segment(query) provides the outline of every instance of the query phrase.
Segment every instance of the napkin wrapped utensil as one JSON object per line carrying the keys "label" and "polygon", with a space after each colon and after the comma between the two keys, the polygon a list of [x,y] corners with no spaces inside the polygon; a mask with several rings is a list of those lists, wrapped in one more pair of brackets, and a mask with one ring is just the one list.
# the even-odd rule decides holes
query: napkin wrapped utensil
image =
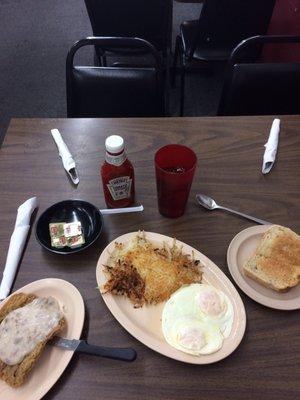
{"label": "napkin wrapped utensil", "polygon": [[52,129],[51,132],[53,138],[56,144],[59,151],[59,156],[61,157],[64,168],[70,177],[73,183],[76,185],[79,183],[79,178],[78,173],[75,162],[71,154],[60,133],[58,129]]}
{"label": "napkin wrapped utensil", "polygon": [[7,257],[5,267],[3,272],[3,276],[0,287],[0,300],[4,299],[9,295],[11,288],[22,254],[30,227],[30,222],[31,216],[34,210],[38,206],[37,197],[32,197],[19,206],[16,220],[14,230],[11,236]]}
{"label": "napkin wrapped utensil", "polygon": [[280,128],[280,119],[274,119],[272,125],[267,143],[265,145],[265,150],[263,158],[262,173],[265,174],[269,173],[273,166],[275,162],[278,147]]}

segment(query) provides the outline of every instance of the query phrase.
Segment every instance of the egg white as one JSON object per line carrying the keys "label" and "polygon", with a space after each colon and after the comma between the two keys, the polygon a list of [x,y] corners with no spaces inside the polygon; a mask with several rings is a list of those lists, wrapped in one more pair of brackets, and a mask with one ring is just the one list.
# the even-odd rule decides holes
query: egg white
{"label": "egg white", "polygon": [[228,297],[221,291],[207,284],[192,284],[183,287],[176,291],[165,304],[162,315],[162,331],[167,342],[172,346],[184,352],[195,355],[210,354],[219,350],[222,346],[224,338],[229,336],[232,328],[234,313],[232,304]]}
{"label": "egg white", "polygon": [[207,324],[191,318],[183,318],[174,320],[172,325],[170,325],[168,319],[164,319],[163,331],[166,341],[173,347],[184,352],[194,355],[199,355],[210,354],[217,351],[222,347],[223,339],[222,335],[217,326],[211,324]]}
{"label": "egg white", "polygon": [[[232,327],[234,316],[234,311],[233,306],[230,300],[226,294],[210,285],[204,284],[197,284],[197,288],[194,288],[197,292],[195,300],[199,309],[198,311],[201,315],[201,319],[218,325],[222,333],[225,338],[229,337]],[[212,296],[219,300],[220,306],[220,312],[215,314],[216,313],[210,313],[203,305],[203,297],[207,295]]]}

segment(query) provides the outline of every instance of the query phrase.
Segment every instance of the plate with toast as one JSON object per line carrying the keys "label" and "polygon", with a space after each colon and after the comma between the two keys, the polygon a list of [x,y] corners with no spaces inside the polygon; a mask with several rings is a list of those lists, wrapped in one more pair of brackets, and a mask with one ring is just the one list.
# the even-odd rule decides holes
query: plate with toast
{"label": "plate with toast", "polygon": [[64,280],[47,278],[33,282],[18,290],[0,304],[0,333],[1,337],[0,350],[0,398],[7,400],[40,400],[57,381],[71,360],[73,352],[64,350],[48,345],[48,341],[56,335],[79,340],[82,331],[84,320],[84,304],[80,293],[72,284]]}
{"label": "plate with toast", "polygon": [[253,226],[242,231],[235,236],[228,247],[227,256],[227,261],[230,273],[238,286],[251,298],[262,305],[272,308],[282,310],[296,310],[300,308],[300,236],[290,229],[277,225],[265,225],[261,226]]}

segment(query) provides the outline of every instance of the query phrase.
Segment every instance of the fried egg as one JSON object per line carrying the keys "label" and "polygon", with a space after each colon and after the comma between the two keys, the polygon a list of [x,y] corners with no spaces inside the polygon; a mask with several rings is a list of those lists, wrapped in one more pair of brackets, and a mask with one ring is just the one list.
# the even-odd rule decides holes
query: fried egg
{"label": "fried egg", "polygon": [[201,319],[210,323],[213,323],[218,325],[222,334],[226,338],[229,336],[232,328],[234,313],[233,307],[231,302],[226,294],[220,290],[217,289],[212,286],[205,284],[194,285],[196,293],[195,297],[196,307],[198,307],[199,312],[201,315]]}
{"label": "fried egg", "polygon": [[213,353],[222,347],[223,339],[221,332],[216,325],[205,323],[199,320],[189,317],[176,319],[171,324],[168,318],[164,318],[163,331],[166,341],[172,346],[184,352],[195,355],[201,355]]}
{"label": "fried egg", "polygon": [[176,291],[165,304],[162,315],[162,331],[167,342],[172,346],[184,352],[195,355],[211,354],[219,350],[222,346],[224,338],[229,336],[232,328],[234,313],[232,304],[228,297],[221,291],[208,284],[193,284],[183,287]]}

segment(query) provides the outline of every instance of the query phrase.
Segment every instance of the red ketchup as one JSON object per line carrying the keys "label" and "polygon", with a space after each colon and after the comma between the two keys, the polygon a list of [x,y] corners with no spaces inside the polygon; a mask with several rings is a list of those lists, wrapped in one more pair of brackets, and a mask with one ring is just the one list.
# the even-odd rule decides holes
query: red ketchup
{"label": "red ketchup", "polygon": [[105,140],[106,154],[105,161],[101,168],[101,174],[105,199],[108,208],[113,208],[126,207],[132,205],[134,202],[135,189],[134,188],[134,169],[131,163],[128,159],[124,150],[124,142],[123,138],[117,135],[112,135]]}

